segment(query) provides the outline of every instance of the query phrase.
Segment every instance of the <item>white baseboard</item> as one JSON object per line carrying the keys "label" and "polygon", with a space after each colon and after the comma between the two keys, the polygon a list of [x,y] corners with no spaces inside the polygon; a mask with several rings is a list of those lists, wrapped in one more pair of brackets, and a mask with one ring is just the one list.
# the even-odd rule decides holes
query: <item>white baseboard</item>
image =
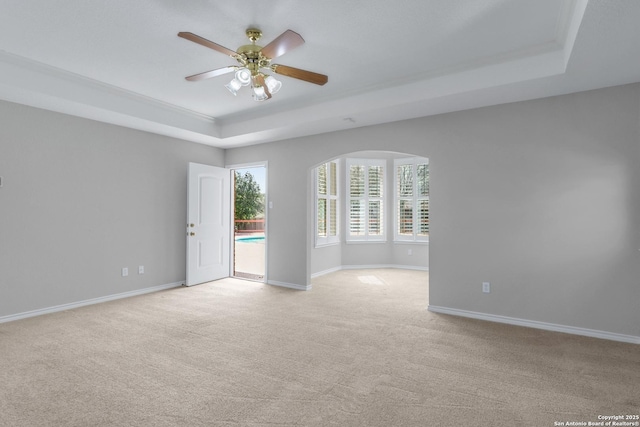
{"label": "white baseboard", "polygon": [[272,280],[268,280],[266,283],[270,285],[288,288],[298,290],[307,291],[311,290],[312,286],[310,285],[304,285],[294,284],[283,282],[276,281]]}
{"label": "white baseboard", "polygon": [[386,268],[399,269],[403,269],[423,271],[429,271],[428,267],[406,265],[392,264],[375,264],[373,265],[344,265],[311,274],[311,279],[316,278],[324,275],[343,270],[368,269],[382,269]]}
{"label": "white baseboard", "polygon": [[24,312],[6,316],[0,317],[0,323],[8,322],[21,319],[47,314],[68,310],[81,307],[110,301],[159,291],[182,286],[184,281],[178,282],[162,285],[116,294],[60,305]]}
{"label": "white baseboard", "polygon": [[315,278],[328,274],[339,271],[343,269],[342,266],[338,266],[340,267],[336,267],[321,271],[320,272],[312,273],[311,276],[312,279]]}
{"label": "white baseboard", "polygon": [[340,268],[344,270],[363,269],[383,269],[387,268],[392,269],[405,269],[410,270],[429,271],[429,267],[416,266],[396,264],[375,264],[371,265],[344,265]]}
{"label": "white baseboard", "polygon": [[640,337],[609,332],[543,322],[490,314],[450,308],[437,306],[429,305],[427,309],[432,312],[470,318],[513,325],[558,332],[616,341],[636,344],[640,344]]}

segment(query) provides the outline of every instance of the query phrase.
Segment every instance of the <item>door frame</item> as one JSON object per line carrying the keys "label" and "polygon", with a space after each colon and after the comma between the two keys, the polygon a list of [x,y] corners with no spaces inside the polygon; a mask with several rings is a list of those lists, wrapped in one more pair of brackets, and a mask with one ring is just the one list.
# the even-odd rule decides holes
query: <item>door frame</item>
{"label": "door frame", "polygon": [[[236,164],[225,165],[225,168],[229,169],[235,174],[235,169],[240,169],[256,167],[265,167],[265,210],[264,214],[265,220],[264,226],[265,240],[265,270],[263,283],[268,283],[268,275],[269,243],[270,241],[268,233],[269,227],[269,210],[271,209],[271,205],[269,201],[269,174],[268,161],[258,161],[254,162]],[[230,254],[233,254],[235,242],[234,222],[235,218],[235,187],[234,189],[235,176],[231,176],[231,202],[230,225],[233,238],[230,238]],[[230,267],[229,276],[233,277],[235,262],[230,260]]]}

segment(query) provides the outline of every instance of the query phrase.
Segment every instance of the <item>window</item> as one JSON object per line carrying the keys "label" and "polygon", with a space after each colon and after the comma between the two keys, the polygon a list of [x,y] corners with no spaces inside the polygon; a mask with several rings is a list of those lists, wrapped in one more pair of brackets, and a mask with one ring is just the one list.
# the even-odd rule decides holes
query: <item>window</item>
{"label": "window", "polygon": [[429,181],[428,158],[412,158],[410,159],[398,159],[394,160],[395,172],[395,186],[396,190],[395,205],[395,220],[394,241],[428,241],[429,233]]}
{"label": "window", "polygon": [[347,241],[385,241],[384,214],[384,178],[385,160],[347,159],[347,173],[348,177],[347,188],[347,214],[348,220]]}
{"label": "window", "polygon": [[316,246],[330,244],[339,242],[338,209],[339,196],[338,191],[338,161],[332,161],[321,165],[316,170]]}

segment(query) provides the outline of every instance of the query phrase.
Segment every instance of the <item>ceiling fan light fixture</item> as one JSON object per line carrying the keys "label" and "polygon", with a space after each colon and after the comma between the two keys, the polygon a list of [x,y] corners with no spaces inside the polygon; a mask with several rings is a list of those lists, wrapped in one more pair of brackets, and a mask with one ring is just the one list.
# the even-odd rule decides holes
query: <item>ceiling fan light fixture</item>
{"label": "ceiling fan light fixture", "polygon": [[253,89],[254,92],[253,95],[254,100],[259,101],[263,101],[267,99],[268,99],[268,97],[263,86],[254,86]]}
{"label": "ceiling fan light fixture", "polygon": [[243,86],[247,86],[250,84],[252,75],[250,70],[247,68],[241,68],[236,71],[235,75],[235,79]]}
{"label": "ceiling fan light fixture", "polygon": [[225,86],[234,96],[237,95],[237,92],[242,86],[241,82],[235,78],[234,78],[226,85]]}
{"label": "ceiling fan light fixture", "polygon": [[274,94],[278,92],[282,86],[282,82],[276,79],[272,76],[268,76],[265,78],[265,82],[270,93]]}

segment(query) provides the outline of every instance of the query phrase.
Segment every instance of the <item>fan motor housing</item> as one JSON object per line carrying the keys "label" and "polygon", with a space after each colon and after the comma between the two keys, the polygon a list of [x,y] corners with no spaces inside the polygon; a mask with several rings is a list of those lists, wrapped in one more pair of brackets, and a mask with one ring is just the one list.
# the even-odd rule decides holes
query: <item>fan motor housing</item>
{"label": "fan motor housing", "polygon": [[249,45],[244,45],[240,47],[237,49],[237,53],[241,55],[244,54],[247,58],[254,59],[258,59],[260,50],[262,49],[262,46],[251,44]]}
{"label": "fan motor housing", "polygon": [[238,61],[244,66],[251,70],[254,76],[259,70],[261,68],[269,67],[270,59],[263,56],[261,52],[262,46],[252,44],[250,45],[245,45],[238,48],[237,52],[239,56]]}

